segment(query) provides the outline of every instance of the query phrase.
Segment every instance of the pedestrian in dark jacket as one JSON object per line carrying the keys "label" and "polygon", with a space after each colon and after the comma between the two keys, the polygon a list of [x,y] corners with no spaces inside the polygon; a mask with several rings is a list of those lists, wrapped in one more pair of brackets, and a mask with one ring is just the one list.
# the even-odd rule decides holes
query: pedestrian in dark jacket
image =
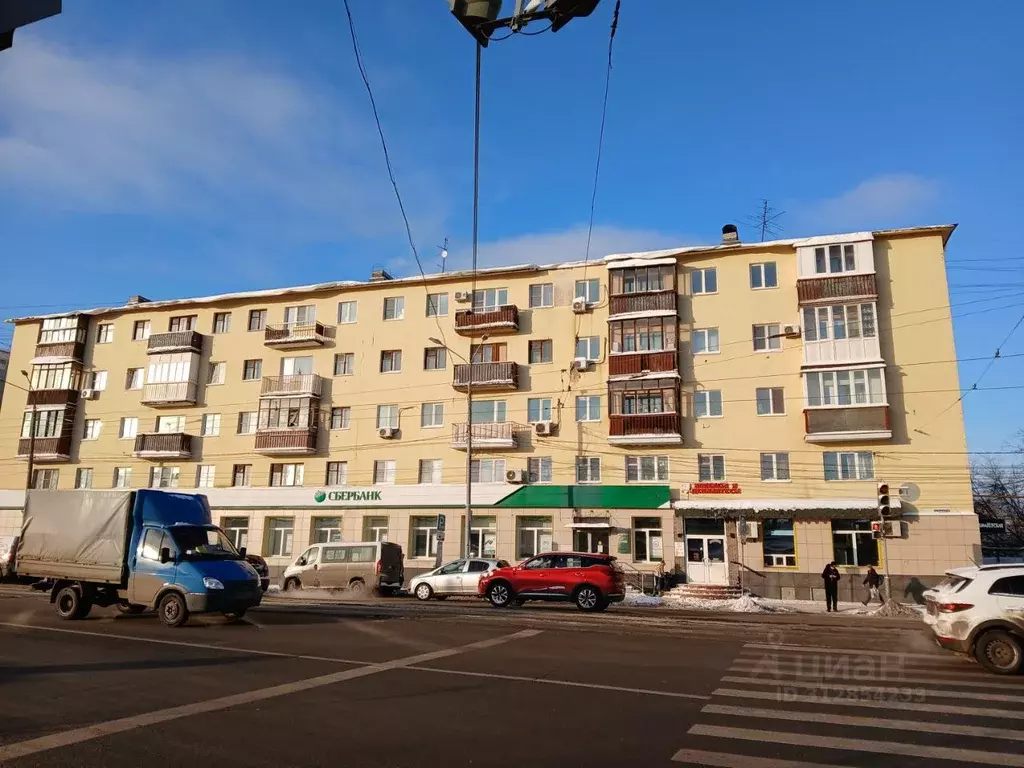
{"label": "pedestrian in dark jacket", "polygon": [[882,578],[873,567],[869,566],[863,583],[867,590],[867,594],[863,603],[866,607],[873,598],[878,599],[880,604],[884,604],[884,600],[880,595],[879,589],[882,582]]}
{"label": "pedestrian in dark jacket", "polygon": [[840,574],[833,560],[826,566],[821,574],[824,582],[827,610],[827,612],[837,611],[838,584],[840,579]]}

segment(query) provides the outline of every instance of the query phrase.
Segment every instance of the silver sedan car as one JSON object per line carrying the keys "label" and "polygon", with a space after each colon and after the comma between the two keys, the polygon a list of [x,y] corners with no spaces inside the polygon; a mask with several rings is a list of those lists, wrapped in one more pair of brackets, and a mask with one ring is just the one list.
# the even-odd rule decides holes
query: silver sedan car
{"label": "silver sedan car", "polygon": [[478,583],[482,575],[497,568],[509,566],[506,561],[486,558],[470,558],[455,560],[427,573],[416,576],[411,580],[409,588],[411,593],[421,600],[440,599],[455,595],[476,596],[478,592]]}

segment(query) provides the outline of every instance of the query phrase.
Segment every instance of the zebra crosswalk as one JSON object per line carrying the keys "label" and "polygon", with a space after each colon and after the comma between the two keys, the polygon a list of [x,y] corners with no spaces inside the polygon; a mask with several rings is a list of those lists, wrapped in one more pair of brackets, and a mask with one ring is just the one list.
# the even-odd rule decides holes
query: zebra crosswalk
{"label": "zebra crosswalk", "polygon": [[886,766],[983,765],[1024,767],[1024,680],[994,676],[970,661],[939,652],[898,654],[860,650],[747,643],[721,680],[672,760],[678,764],[727,768],[832,768],[836,766]]}

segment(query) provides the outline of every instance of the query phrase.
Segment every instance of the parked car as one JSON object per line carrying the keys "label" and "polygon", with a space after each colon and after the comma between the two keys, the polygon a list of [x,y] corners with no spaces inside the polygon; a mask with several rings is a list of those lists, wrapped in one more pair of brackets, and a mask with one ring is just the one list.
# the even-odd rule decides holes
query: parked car
{"label": "parked car", "polygon": [[571,601],[582,611],[603,611],[610,603],[623,601],[625,591],[624,577],[613,556],[602,554],[557,552],[540,554],[517,565],[499,568],[484,574],[478,585],[478,594],[486,597],[494,607],[507,607],[513,604],[522,604],[529,600]]}
{"label": "parked car", "polygon": [[404,584],[404,555],[400,545],[388,542],[363,542],[359,543],[322,543],[311,545],[283,572],[282,587],[286,592],[303,588],[346,589],[354,596],[362,596],[372,590],[382,595],[394,595]]}
{"label": "parked car", "polygon": [[476,596],[478,592],[478,582],[483,575],[496,569],[508,567],[509,563],[503,560],[480,558],[472,558],[453,561],[433,570],[415,577],[411,580],[409,589],[419,600],[442,599],[452,595],[469,595]]}
{"label": "parked car", "polygon": [[1024,565],[990,565],[959,568],[948,571],[946,580],[936,587],[924,593],[927,609],[924,620],[934,634],[939,645],[953,651],[974,656],[980,664],[996,674],[1015,674],[1024,670]]}
{"label": "parked car", "polygon": [[246,562],[256,571],[260,578],[261,591],[266,593],[269,587],[270,580],[269,575],[269,567],[265,559],[259,555],[247,553],[245,557]]}

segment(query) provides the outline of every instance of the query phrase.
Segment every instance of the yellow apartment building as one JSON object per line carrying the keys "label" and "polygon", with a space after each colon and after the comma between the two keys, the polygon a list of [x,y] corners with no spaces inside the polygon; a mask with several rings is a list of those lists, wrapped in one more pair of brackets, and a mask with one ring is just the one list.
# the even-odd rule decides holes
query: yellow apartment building
{"label": "yellow apartment building", "polygon": [[[866,565],[882,565],[900,597],[981,556],[979,530],[973,510],[962,410],[951,319],[943,253],[954,226],[923,227],[747,244],[727,225],[721,243],[544,266],[528,265],[397,279],[380,270],[366,280],[166,301],[134,297],[122,306],[16,319],[8,381],[0,421],[0,534],[19,530],[29,452],[34,453],[33,485],[42,488],[160,487],[207,494],[218,524],[279,571],[314,541],[388,539],[404,546],[408,574],[432,568],[439,545],[447,559],[462,551],[468,444],[472,442],[473,513],[470,548],[474,555],[517,560],[548,549],[612,552],[628,570],[654,571],[660,559],[690,584],[743,585],[770,597],[818,597],[822,566],[834,559],[845,573],[842,596],[858,594]],[[879,481],[891,485],[893,515],[881,540],[873,535]]]}

